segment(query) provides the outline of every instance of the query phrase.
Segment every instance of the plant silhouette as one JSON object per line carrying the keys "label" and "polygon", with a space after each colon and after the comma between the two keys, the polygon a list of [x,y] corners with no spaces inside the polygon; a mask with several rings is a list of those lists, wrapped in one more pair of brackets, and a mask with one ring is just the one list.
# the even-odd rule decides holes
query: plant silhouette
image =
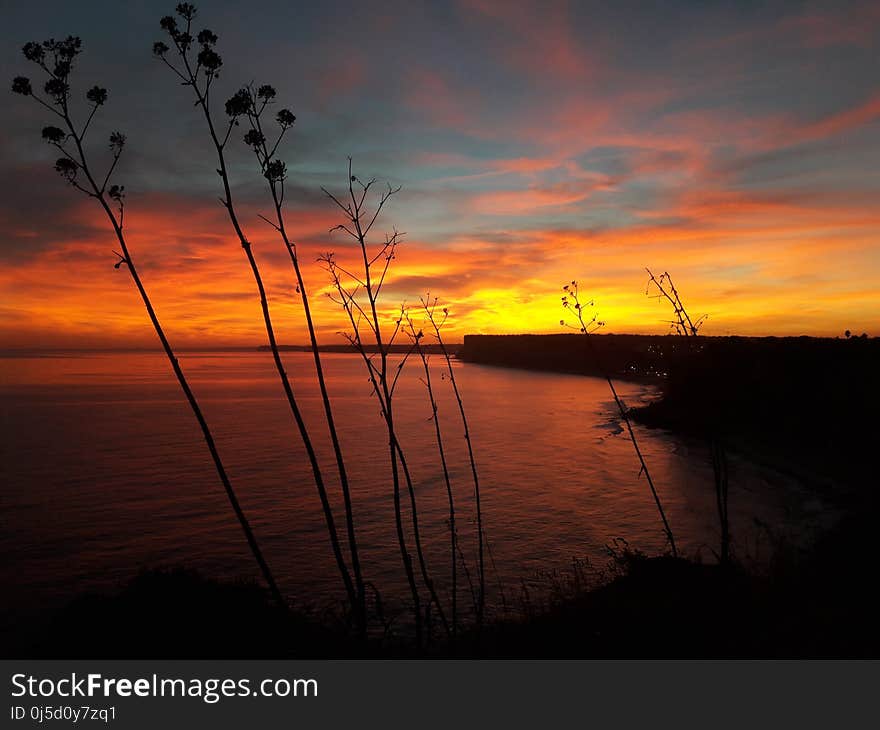
{"label": "plant silhouette", "polygon": [[[364,617],[357,614],[359,607],[363,606],[342,551],[332,507],[314,445],[280,354],[262,275],[254,255],[251,242],[245,233],[234,203],[226,158],[226,148],[233,132],[253,111],[250,93],[242,89],[225,102],[226,124],[220,127],[215,119],[211,102],[211,91],[223,62],[216,50],[217,35],[206,28],[193,37],[193,23],[197,14],[196,7],[188,2],[176,5],[177,18],[165,15],[159,23],[173,46],[160,41],[153,44],[153,54],[179,78],[183,86],[191,91],[206,123],[208,134],[216,154],[218,166],[216,171],[221,179],[223,194],[221,201],[237,238],[244,252],[258,292],[263,320],[275,367],[306,452],[321,503],[332,551],[352,610],[358,623],[363,626]],[[270,183],[280,185],[286,177],[286,166],[280,159],[270,159],[265,174]],[[278,122],[286,129],[294,123],[292,115],[288,110]],[[177,62],[169,60],[173,50]]]}
{"label": "plant silhouette", "polygon": [[[423,635],[423,621],[418,585],[404,530],[401,500],[401,471],[409,497],[413,539],[421,577],[430,595],[429,605],[434,604],[447,635],[452,632],[427,567],[421,540],[416,495],[408,464],[396,428],[394,404],[395,391],[407,359],[414,349],[414,344],[394,369],[388,359],[395,341],[404,330],[405,309],[401,307],[388,333],[384,332],[379,311],[379,298],[403,234],[396,230],[372,251],[368,237],[387,203],[401,189],[388,186],[370,212],[367,199],[376,179],[363,181],[353,173],[352,162],[349,157],[347,194],[344,201],[324,188],[324,193],[344,214],[346,221],[331,230],[343,233],[355,242],[359,261],[357,272],[341,265],[333,252],[320,257],[330,277],[336,294],[330,297],[343,309],[353,330],[343,334],[363,359],[386,426],[389,443],[389,457],[397,539],[413,603],[417,643],[421,646]],[[367,349],[373,343],[378,351],[378,365]],[[363,332],[369,333],[370,342],[364,342]],[[430,608],[425,607],[428,618]]]}
{"label": "plant silhouette", "polygon": [[124,266],[129,272],[179,384],[198,423],[219,477],[247,542],[274,599],[281,607],[286,605],[233,488],[216,446],[212,433],[159,320],[136,266],[125,237],[125,187],[114,182],[114,174],[126,144],[126,136],[117,131],[110,134],[108,142],[112,159],[103,178],[92,169],[86,150],[86,134],[99,109],[107,103],[109,91],[95,85],[84,94],[90,108],[84,124],[78,126],[73,119],[71,75],[82,47],[79,37],[69,36],[61,41],[28,42],[23,48],[25,58],[40,68],[46,78],[43,96],[36,92],[29,78],[20,76],[13,79],[12,92],[31,98],[56,118],[63,126],[47,126],[42,129],[42,138],[62,155],[55,163],[55,169],[67,183],[99,204],[108,219],[121,250],[117,253],[116,270]]}
{"label": "plant silhouette", "polygon": [[262,175],[267,181],[274,209],[274,220],[261,216],[278,234],[289,256],[295,276],[296,291],[300,296],[325,416],[336,461],[344,504],[348,543],[357,602],[356,611],[361,632],[366,631],[366,592],[359,555],[349,480],[331,404],[309,299],[296,244],[288,234],[283,206],[285,191],[285,164],[278,156],[278,149],[287,132],[293,127],[297,117],[287,108],[280,109],[269,122],[275,129],[273,142],[267,139],[266,113],[271,110],[277,93],[271,85],[256,86],[243,87],[236,96],[243,99],[249,129],[242,139],[254,152]]}
{"label": "plant silhouette", "polygon": [[[709,446],[713,471],[716,502],[721,534],[719,562],[726,567],[730,561],[730,548],[731,540],[729,522],[729,482],[726,449],[716,426],[712,426],[709,436]],[[656,291],[657,300],[665,300],[672,306],[675,319],[670,322],[671,327],[679,336],[692,340],[697,339],[700,326],[709,316],[704,314],[696,320],[692,320],[685,307],[669,273],[665,271],[658,277],[646,267],[649,279],[645,294],[650,296],[652,286]],[[707,422],[715,420],[711,418]]]}
{"label": "plant silhouette", "polygon": [[[677,556],[677,550],[673,534],[660,498],[638,442],[626,407],[619,395],[608,370],[603,364],[599,353],[592,345],[590,335],[604,324],[595,313],[589,320],[585,316],[585,310],[594,305],[593,301],[580,302],[578,282],[572,281],[563,287],[562,305],[568,311],[573,313],[577,321],[576,329],[585,336],[603,378],[607,382],[620,415],[623,420],[640,465],[639,476],[644,474],[662,521],[667,540],[673,556]],[[559,325],[566,326],[564,318]]]}

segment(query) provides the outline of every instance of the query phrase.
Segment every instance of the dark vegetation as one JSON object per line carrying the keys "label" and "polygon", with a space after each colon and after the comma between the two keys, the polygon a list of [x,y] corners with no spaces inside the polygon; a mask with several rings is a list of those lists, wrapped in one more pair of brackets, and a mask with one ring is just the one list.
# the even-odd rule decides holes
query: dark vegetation
{"label": "dark vegetation", "polygon": [[878,373],[880,369],[880,338],[857,339],[701,337],[699,349],[673,358],[663,386],[663,398],[635,414],[644,423],[696,434],[711,428],[721,433],[729,442],[750,455],[770,461],[817,482],[857,486],[865,478],[876,484],[870,464],[872,451],[880,441]]}
{"label": "dark vegetation", "polygon": [[[521,596],[508,617],[487,621],[479,635],[474,629],[460,633],[455,644],[443,639],[424,649],[428,656],[619,658],[809,658],[876,657],[880,651],[880,628],[870,555],[873,547],[872,521],[878,505],[874,497],[856,509],[806,553],[778,542],[769,568],[759,572],[665,556],[648,557],[623,547],[614,551],[603,571],[587,573],[576,567],[559,575],[554,588],[538,602]],[[262,587],[252,582],[220,583],[180,569],[143,573],[113,596],[83,595],[48,623],[23,627],[6,653],[45,658],[310,658],[413,657],[415,647],[402,637],[355,639],[337,616],[308,611],[281,611]]]}
{"label": "dark vegetation", "polygon": [[117,260],[114,266],[117,270],[124,266],[131,276],[175,376],[198,423],[222,485],[264,579],[277,602],[284,602],[272,574],[230,481],[208,424],[161,324],[128,247],[125,231],[125,211],[126,199],[124,186],[112,181],[126,144],[126,136],[115,130],[108,138],[110,157],[103,175],[96,172],[86,145],[86,135],[95,116],[108,100],[108,90],[95,85],[83,94],[87,103],[86,121],[76,124],[70,78],[82,49],[81,39],[71,36],[61,41],[27,42],[22,49],[26,59],[37,67],[43,81],[41,89],[35,89],[29,77],[17,76],[12,83],[13,93],[28,97],[44,108],[61,127],[50,125],[42,128],[41,138],[60,153],[55,163],[55,171],[73,188],[100,204],[122,253],[114,251]]}
{"label": "dark vegetation", "polygon": [[[602,376],[607,382],[660,518],[670,554],[649,558],[623,544],[609,550],[610,564],[597,571],[575,566],[540,596],[520,595],[489,616],[486,598],[488,544],[484,531],[477,460],[452,362],[453,350],[441,337],[449,312],[428,295],[415,307],[385,303],[380,295],[404,235],[395,230],[378,238],[372,229],[397,190],[357,176],[349,159],[344,185],[324,192],[343,220],[335,229],[342,247],[321,257],[348,325],[343,346],[319,347],[296,244],[284,215],[286,165],[278,155],[297,118],[286,108],[275,109],[277,91],[269,84],[240,86],[217,115],[213,101],[222,63],[213,31],[195,28],[196,8],[184,2],[159,22],[166,38],[154,44],[153,53],[183,88],[180,108],[202,116],[206,140],[215,153],[222,204],[252,276],[273,362],[293,420],[291,433],[309,462],[346,601],[337,611],[317,613],[281,594],[226,472],[208,426],[155,312],[125,239],[125,189],[114,180],[126,141],[114,131],[104,175],[95,172],[85,140],[92,119],[109,98],[97,85],[84,93],[85,111],[78,111],[70,78],[82,46],[78,38],[27,44],[23,52],[44,78],[40,91],[24,76],[13,80],[13,91],[36,101],[61,125],[44,127],[41,137],[61,154],[54,167],[66,182],[102,207],[120,250],[114,267],[128,271],[211,454],[221,483],[265,582],[220,583],[182,569],[144,572],[113,596],[80,596],[47,627],[23,628],[17,649],[34,657],[305,656],[857,656],[878,654],[870,538],[877,504],[873,450],[880,441],[878,427],[880,342],[869,338],[708,338],[697,334],[701,319],[691,320],[669,275],[650,276],[649,290],[672,309],[674,336],[597,335],[598,321],[572,281],[562,301],[578,333],[568,335],[466,336],[458,355],[464,361]],[[392,633],[378,608],[382,601],[358,563],[357,513],[324,379],[321,352],[354,351],[362,360],[387,433],[387,473],[379,477],[394,505],[394,524],[388,527],[399,548],[415,636]],[[748,571],[729,554],[726,461],[731,448],[835,489],[835,497],[848,507],[842,523],[805,554],[779,542],[769,569]],[[679,557],[673,533],[631,420],[705,438],[711,446],[721,537],[717,564],[702,564]],[[233,197],[227,155],[241,140],[256,160],[255,171],[265,183],[270,216],[262,216],[286,251],[313,358],[309,373],[286,372],[279,343],[260,269]],[[451,586],[437,586],[422,549],[416,493],[395,418],[395,388],[406,364],[419,365],[426,392],[426,423],[433,429],[447,498]],[[433,354],[445,365],[442,385],[454,392],[470,466],[464,485],[453,483],[445,466],[449,441],[441,430],[428,357]],[[300,412],[295,379],[314,376],[319,386],[326,430],[310,432]],[[662,386],[662,399],[636,411],[627,409],[616,393],[615,379],[653,380]],[[335,471],[321,467],[315,455],[315,439],[328,438],[335,456]],[[476,544],[464,549],[455,526],[464,518],[476,524]],[[460,515],[455,487],[473,489],[473,514]]]}
{"label": "dark vegetation", "polygon": [[598,320],[598,315],[593,308],[594,300],[584,301],[580,294],[577,280],[563,286],[564,295],[561,300],[563,308],[574,315],[577,324],[568,324],[565,319],[559,321],[561,326],[570,326],[579,331],[589,348],[588,357],[597,367],[601,376],[607,383],[621,420],[625,424],[627,433],[640,466],[638,476],[644,476],[662,522],[669,548],[673,557],[678,555],[674,535],[655,484],[633,428],[628,409],[619,396],[610,370],[604,359],[603,354],[594,348],[593,333],[605,323]]}
{"label": "dark vegetation", "polygon": [[[240,86],[225,102],[222,115],[216,112],[217,86],[224,60],[217,50],[219,38],[211,29],[196,26],[197,10],[191,3],[181,3],[158,23],[165,36],[152,46],[154,57],[170,71],[187,96],[182,109],[196,108],[217,164],[205,174],[219,176],[220,200],[252,276],[271,356],[293,420],[296,443],[304,449],[320,501],[328,541],[347,597],[340,614],[351,636],[365,642],[373,624],[382,622],[381,610],[368,616],[368,599],[381,606],[382,599],[360,568],[356,511],[324,375],[322,359],[295,239],[289,232],[284,205],[287,167],[280,155],[284,139],[297,120],[288,108],[276,108],[276,90],[268,84]],[[343,212],[343,222],[331,230],[346,238],[343,254],[328,253],[320,258],[337,293],[330,297],[343,309],[352,329],[344,334],[351,348],[361,356],[387,429],[389,469],[386,479],[394,505],[394,528],[410,593],[410,606],[415,627],[414,648],[418,652],[432,642],[431,628],[437,618],[447,639],[456,637],[461,620],[456,579],[441,599],[422,548],[416,492],[395,422],[394,399],[396,386],[410,356],[415,352],[426,370],[429,352],[444,358],[459,408],[473,480],[477,537],[473,559],[466,556],[456,537],[453,485],[447,478],[451,574],[456,577],[459,563],[468,575],[467,560],[474,559],[478,588],[474,595],[472,620],[480,631],[485,607],[485,566],[479,481],[465,414],[447,348],[440,333],[448,312],[435,316],[436,298],[414,315],[404,304],[389,309],[379,298],[403,235],[396,230],[374,244],[374,229],[386,204],[399,189],[389,186],[372,202],[375,179],[363,180],[354,174],[350,158],[343,193],[323,192]],[[129,251],[123,227],[125,207],[124,186],[110,183],[125,145],[125,136],[115,131],[109,138],[111,157],[105,176],[95,176],[83,142],[93,117],[109,98],[108,90],[95,86],[83,94],[73,87],[72,76],[82,45],[79,38],[71,36],[62,41],[29,42],[22,48],[26,59],[37,66],[45,80],[40,91],[24,75],[14,78],[11,91],[34,101],[65,125],[44,127],[41,138],[61,153],[54,168],[69,185],[98,202],[105,211],[121,250],[114,268],[125,267],[131,274],[173,370],[201,429],[219,476],[278,612],[290,612],[289,599],[281,594],[226,472],[208,425],[155,312]],[[273,228],[290,261],[290,272],[309,338],[314,368],[310,373],[287,373],[263,279],[247,230],[251,222],[243,219],[234,199],[228,159],[234,144],[243,141],[255,158],[258,177],[265,182],[271,215],[258,217]],[[321,395],[326,434],[316,433],[303,420],[295,379],[314,376]],[[317,457],[316,439],[329,438],[335,457],[335,472],[322,467]],[[439,461],[446,460],[432,388],[427,395],[437,431]],[[164,577],[150,583],[161,593],[174,585],[188,591],[193,583]],[[427,338],[413,316],[423,319],[428,330]],[[451,624],[445,605],[451,597]],[[79,126],[75,120],[82,113],[87,119]],[[392,362],[391,356],[402,352],[403,357]],[[197,602],[197,592],[187,595]]]}

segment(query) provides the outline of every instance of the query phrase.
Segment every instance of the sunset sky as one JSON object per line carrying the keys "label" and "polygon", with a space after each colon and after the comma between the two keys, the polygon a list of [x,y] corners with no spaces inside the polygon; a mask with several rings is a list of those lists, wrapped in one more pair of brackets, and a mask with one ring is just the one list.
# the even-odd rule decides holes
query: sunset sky
{"label": "sunset sky", "polygon": [[[358,174],[403,186],[380,224],[407,232],[384,297],[389,309],[431,291],[451,310],[450,341],[470,332],[559,332],[561,285],[577,278],[612,332],[667,332],[669,312],[645,294],[645,267],[671,272],[693,316],[708,314],[705,334],[805,334],[880,333],[880,3],[720,2],[557,3],[490,0],[299,3],[202,0],[197,25],[215,30],[224,61],[216,107],[244,82],[271,83],[298,118],[282,154],[288,165],[287,224],[299,245],[325,343],[336,343],[344,322],[327,297],[328,277],[314,260],[323,251],[354,261],[350,242],[327,230],[341,221],[319,188],[344,189],[349,154]],[[99,159],[114,128],[129,136],[117,181],[126,186],[129,245],[171,340],[179,346],[250,345],[265,341],[252,274],[221,207],[213,151],[189,94],[151,54],[160,16],[173,12],[174,2],[3,2],[1,65],[6,78],[35,72],[19,53],[25,41],[81,35],[85,51],[75,77],[81,94],[96,82],[109,88],[111,98],[90,138]],[[113,269],[115,241],[99,207],[58,179],[39,130],[52,119],[28,99],[6,93],[1,148],[0,347],[153,346],[156,340],[127,272]],[[270,289],[270,303],[282,343],[306,342],[286,250],[258,214],[270,212],[270,202],[250,151],[237,139],[228,152],[241,215]]]}

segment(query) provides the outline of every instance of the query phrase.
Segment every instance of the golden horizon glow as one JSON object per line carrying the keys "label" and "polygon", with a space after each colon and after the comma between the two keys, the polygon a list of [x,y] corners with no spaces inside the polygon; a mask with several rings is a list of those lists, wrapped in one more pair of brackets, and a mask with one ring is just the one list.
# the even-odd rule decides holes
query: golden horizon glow
{"label": "golden horizon glow", "polygon": [[[705,334],[837,336],[847,329],[860,332],[880,322],[880,293],[859,280],[858,269],[872,265],[872,246],[880,215],[867,207],[845,206],[824,212],[723,200],[698,203],[717,207],[704,218],[717,224],[698,229],[646,223],[622,230],[588,235],[574,231],[532,231],[515,247],[468,239],[452,242],[442,249],[412,240],[402,245],[383,293],[385,319],[390,325],[401,303],[409,303],[417,315],[419,297],[429,293],[451,311],[444,333],[448,341],[459,341],[464,334],[540,333],[561,332],[561,286],[574,278],[595,305],[607,332],[666,333],[670,314],[658,301],[645,296],[645,265],[672,273],[691,312],[707,316]],[[127,224],[130,247],[161,320],[174,344],[181,346],[252,346],[266,341],[254,284],[241,248],[226,231],[222,217],[211,214],[196,219],[161,208],[156,213],[133,209]],[[0,272],[0,289],[7,294],[2,334],[4,347],[153,346],[156,338],[126,269],[113,270],[113,238],[109,232],[48,249]],[[264,231],[253,243],[266,283],[280,342],[304,345],[307,336],[291,267],[280,241]],[[355,249],[338,235],[315,234],[299,247],[322,345],[345,342],[337,332],[350,329],[340,309],[325,296],[331,291],[328,277],[316,261],[318,253],[332,249],[341,260],[356,262]],[[746,281],[711,276],[718,261],[734,254],[751,269]],[[819,253],[830,248],[849,258],[843,271],[830,272]],[[82,200],[82,216],[97,228],[102,223],[100,213]],[[200,231],[191,238],[174,228],[182,218]],[[835,288],[823,292],[821,283],[838,277]],[[328,209],[322,222],[326,231],[334,220]]]}

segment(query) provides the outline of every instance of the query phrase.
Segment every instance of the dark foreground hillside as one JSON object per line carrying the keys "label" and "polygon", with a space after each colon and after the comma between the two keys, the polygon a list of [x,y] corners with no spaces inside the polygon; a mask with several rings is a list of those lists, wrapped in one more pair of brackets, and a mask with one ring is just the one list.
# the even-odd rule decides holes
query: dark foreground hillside
{"label": "dark foreground hillside", "polygon": [[699,436],[716,436],[730,447],[786,470],[816,485],[860,492],[878,485],[873,456],[880,439],[880,339],[758,338],[704,338],[694,343],[695,347],[672,362],[663,386],[663,398],[636,413],[641,422]]}
{"label": "dark foreground hillside", "polygon": [[[634,552],[617,552],[611,580],[593,585],[578,585],[529,605],[520,602],[506,617],[489,622],[482,632],[465,631],[455,647],[438,635],[423,655],[432,656],[535,658],[662,658],[741,657],[749,658],[880,657],[880,633],[875,586],[873,521],[878,500],[864,503],[806,554],[781,546],[769,570],[755,576],[735,565],[725,568],[667,556],[647,557]],[[391,635],[358,642],[333,616],[280,611],[260,588],[252,583],[219,583],[182,569],[145,572],[113,596],[80,596],[49,623],[21,627],[15,643],[5,647],[7,656],[35,658],[308,658],[409,657],[417,655],[405,637]]]}

